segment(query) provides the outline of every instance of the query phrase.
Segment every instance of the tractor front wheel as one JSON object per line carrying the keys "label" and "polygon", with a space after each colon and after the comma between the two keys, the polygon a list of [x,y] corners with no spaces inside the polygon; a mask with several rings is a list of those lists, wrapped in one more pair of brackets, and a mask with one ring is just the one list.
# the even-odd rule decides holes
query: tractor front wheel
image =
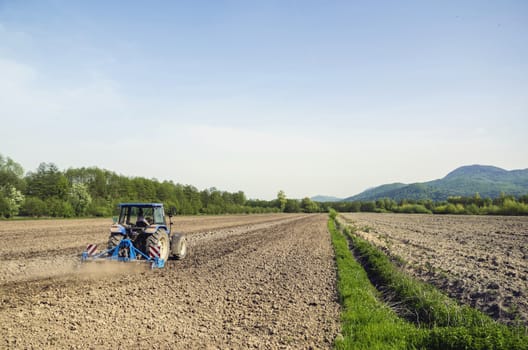
{"label": "tractor front wheel", "polygon": [[150,252],[150,247],[156,247],[159,252],[159,259],[164,259],[162,260],[167,261],[169,256],[169,237],[166,231],[162,229],[160,229],[154,233],[147,238],[146,242],[147,254]]}

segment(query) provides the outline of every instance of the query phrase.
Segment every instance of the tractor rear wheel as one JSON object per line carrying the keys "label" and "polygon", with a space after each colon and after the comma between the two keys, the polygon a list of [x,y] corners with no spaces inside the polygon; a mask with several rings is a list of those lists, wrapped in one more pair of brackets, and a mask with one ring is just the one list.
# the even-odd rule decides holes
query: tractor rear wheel
{"label": "tractor rear wheel", "polygon": [[111,234],[109,238],[108,243],[107,249],[112,249],[118,246],[121,241],[124,237],[122,234]]}
{"label": "tractor rear wheel", "polygon": [[167,261],[169,256],[169,237],[167,233],[164,229],[159,229],[154,233],[147,238],[146,243],[146,251],[148,255],[151,246],[159,249],[159,258]]}

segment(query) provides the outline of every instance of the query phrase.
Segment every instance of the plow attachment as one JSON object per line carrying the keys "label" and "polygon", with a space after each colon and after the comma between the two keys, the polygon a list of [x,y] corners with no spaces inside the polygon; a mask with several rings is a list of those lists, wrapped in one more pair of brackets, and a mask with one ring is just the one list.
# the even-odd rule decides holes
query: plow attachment
{"label": "plow attachment", "polygon": [[138,262],[150,263],[152,269],[157,268],[163,268],[165,265],[165,260],[159,257],[160,251],[154,247],[150,246],[148,255],[135,247],[131,240],[127,238],[121,240],[117,246],[97,254],[97,245],[93,244],[89,244],[81,256],[81,262],[100,261]]}

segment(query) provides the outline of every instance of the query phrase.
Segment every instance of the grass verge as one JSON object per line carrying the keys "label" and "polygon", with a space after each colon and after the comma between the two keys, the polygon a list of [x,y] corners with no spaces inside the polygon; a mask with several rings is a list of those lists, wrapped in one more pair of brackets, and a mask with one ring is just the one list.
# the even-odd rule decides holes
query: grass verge
{"label": "grass verge", "polygon": [[338,274],[338,289],[342,306],[342,312],[341,316],[343,337],[336,340],[335,345],[336,349],[413,349],[412,343],[418,343],[422,331],[417,329],[413,325],[398,317],[394,311],[380,301],[378,292],[370,282],[366,272],[363,268],[354,258],[350,252],[347,239],[336,229],[334,220],[329,220],[328,225],[335,251]]}
{"label": "grass verge", "polygon": [[[352,255],[347,238],[336,228],[334,220],[331,216],[328,225],[335,251],[338,274],[338,285],[342,306],[342,338],[336,339],[335,345],[336,349],[528,349],[528,337],[522,328],[511,328],[496,322],[486,315],[467,306],[462,306],[439,291],[431,285],[415,280],[397,269],[385,254],[366,241],[354,235],[354,227],[346,226],[343,231],[351,241],[353,251],[357,259]],[[399,317],[394,311],[381,301],[380,292],[372,285],[371,281],[393,295],[399,305],[404,305],[408,313],[414,316],[412,322]]]}

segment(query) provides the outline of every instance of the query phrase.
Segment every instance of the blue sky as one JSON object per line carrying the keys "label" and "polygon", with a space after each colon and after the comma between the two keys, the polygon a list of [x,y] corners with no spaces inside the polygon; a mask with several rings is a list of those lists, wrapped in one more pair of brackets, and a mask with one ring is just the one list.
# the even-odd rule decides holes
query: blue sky
{"label": "blue sky", "polygon": [[27,170],[34,170],[41,161],[56,163],[60,167],[97,166],[131,176],[140,176],[232,191],[243,190],[250,197],[272,199],[281,188],[290,198],[323,194],[347,197],[373,186],[391,182],[415,182],[435,179],[464,164],[489,164],[509,169],[528,168],[528,1],[266,1],[0,1],[0,152],[19,162]]}

